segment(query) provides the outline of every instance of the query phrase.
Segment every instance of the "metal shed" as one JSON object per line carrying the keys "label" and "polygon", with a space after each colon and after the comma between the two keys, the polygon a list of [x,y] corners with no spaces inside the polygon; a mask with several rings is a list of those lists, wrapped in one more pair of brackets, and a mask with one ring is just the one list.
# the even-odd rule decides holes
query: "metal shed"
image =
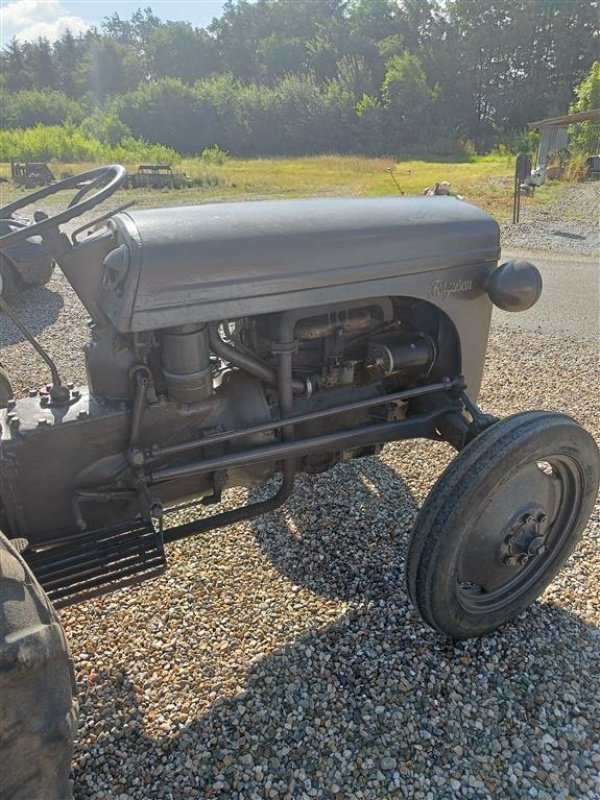
{"label": "metal shed", "polygon": [[587,111],[532,122],[528,124],[529,130],[540,130],[540,139],[536,156],[536,166],[543,167],[547,165],[549,155],[556,151],[567,150],[569,141],[568,129],[570,125],[588,121],[593,122],[593,130],[591,138],[590,153],[594,154],[600,152],[600,108]]}

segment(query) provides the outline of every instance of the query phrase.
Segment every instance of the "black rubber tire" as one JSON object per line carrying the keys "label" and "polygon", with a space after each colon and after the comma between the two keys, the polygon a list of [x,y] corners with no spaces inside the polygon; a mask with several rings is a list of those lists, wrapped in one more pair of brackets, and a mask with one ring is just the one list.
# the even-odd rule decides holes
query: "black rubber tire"
{"label": "black rubber tire", "polygon": [[9,262],[0,255],[0,274],[2,278],[2,288],[0,293],[6,302],[11,302],[14,298],[16,294],[17,284],[13,268]]}
{"label": "black rubber tire", "polygon": [[0,533],[0,694],[2,710],[0,717],[0,797],[4,800],[67,800],[72,797],[69,777],[78,710],[72,661],[63,628],[54,609],[29,568],[4,535]]}
{"label": "black rubber tire", "polygon": [[[573,550],[587,523],[597,498],[600,476],[600,455],[594,439],[573,419],[563,414],[535,411],[518,414],[496,423],[481,434],[457,455],[434,485],[419,514],[408,548],[406,575],[409,596],[423,620],[433,628],[455,639],[477,637],[493,631],[520,613],[536,599],[559,571]],[[522,568],[522,577],[511,578],[498,590],[502,607],[483,608],[485,597],[481,592],[475,603],[465,602],[464,588],[460,584],[459,571],[472,550],[480,545],[483,527],[477,527],[481,516],[511,481],[520,486],[517,476],[533,464],[537,466],[552,458],[574,465],[571,481],[577,488],[577,500],[566,525],[557,526],[554,546]],[[506,521],[515,511],[506,508]],[[503,519],[498,521],[498,529],[502,530]],[[557,518],[564,519],[559,509]]]}
{"label": "black rubber tire", "polygon": [[14,395],[10,380],[2,364],[0,362],[0,408],[5,408],[8,402]]}

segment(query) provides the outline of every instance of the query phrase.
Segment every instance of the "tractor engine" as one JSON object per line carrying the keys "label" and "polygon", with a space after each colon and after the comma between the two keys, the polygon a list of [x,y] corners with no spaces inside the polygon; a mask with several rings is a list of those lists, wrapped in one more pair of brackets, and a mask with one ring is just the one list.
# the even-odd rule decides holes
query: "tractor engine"
{"label": "tractor engine", "polygon": [[[66,536],[147,516],[189,500],[217,503],[223,490],[234,486],[254,487],[281,469],[278,462],[254,463],[170,477],[172,472],[187,461],[192,450],[211,459],[279,440],[280,428],[253,433],[252,428],[280,420],[282,413],[278,387],[279,334],[283,325],[294,332],[290,349],[294,415],[305,415],[345,405],[349,411],[299,423],[294,433],[301,438],[351,429],[375,420],[398,419],[406,413],[406,403],[384,403],[355,408],[351,405],[416,385],[436,372],[440,318],[426,312],[426,303],[382,299],[205,324],[189,324],[150,333],[121,335],[111,326],[92,325],[86,354],[89,388],[70,387],[68,402],[54,403],[49,384],[19,401],[11,400],[4,414],[3,456],[5,465],[14,464],[14,481],[5,466],[3,472],[3,528],[40,546],[58,530]],[[337,448],[295,459],[298,471],[319,472],[346,458],[377,452],[379,445],[347,450]],[[230,431],[242,432],[231,440],[219,440]],[[47,524],[51,508],[52,528]]]}

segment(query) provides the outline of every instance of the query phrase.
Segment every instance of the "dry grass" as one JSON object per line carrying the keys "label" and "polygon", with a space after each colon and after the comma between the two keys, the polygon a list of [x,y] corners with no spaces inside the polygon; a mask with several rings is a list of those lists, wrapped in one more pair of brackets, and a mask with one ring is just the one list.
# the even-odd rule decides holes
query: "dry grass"
{"label": "dry grass", "polygon": [[[192,189],[170,190],[129,190],[120,192],[117,201],[121,203],[135,196],[143,207],[178,205],[237,199],[242,200],[312,196],[377,196],[399,194],[390,169],[404,194],[421,194],[424,188],[442,180],[450,181],[455,189],[469,201],[489,211],[501,221],[507,221],[511,215],[514,162],[512,157],[486,156],[465,162],[425,161],[412,160],[398,162],[391,158],[366,158],[332,155],[289,159],[229,159],[221,164],[213,164],[197,159],[184,159],[176,167],[177,171],[185,171],[195,183]],[[66,164],[50,163],[51,168],[57,177],[84,171],[96,165],[89,164]],[[538,191],[534,201],[523,197],[522,204],[534,202],[539,205],[552,199],[559,188],[549,185]],[[0,187],[1,202],[6,204],[26,192],[4,182]],[[64,201],[61,197],[43,202],[50,208],[57,207]],[[10,166],[3,163],[0,167],[0,175],[10,177]],[[136,171],[137,165],[126,165],[130,171]]]}

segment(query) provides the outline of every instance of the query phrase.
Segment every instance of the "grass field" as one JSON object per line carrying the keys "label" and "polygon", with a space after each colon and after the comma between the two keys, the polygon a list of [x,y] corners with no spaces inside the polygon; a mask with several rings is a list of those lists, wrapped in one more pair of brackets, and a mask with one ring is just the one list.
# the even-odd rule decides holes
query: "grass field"
{"label": "grass field", "polygon": [[[406,195],[421,194],[424,188],[442,180],[450,181],[455,189],[469,201],[487,210],[504,223],[511,217],[514,164],[514,157],[485,156],[464,162],[405,161],[401,162],[383,158],[375,159],[330,155],[291,159],[259,159],[247,160],[229,159],[221,164],[208,164],[199,159],[185,159],[178,163],[176,169],[187,173],[195,182],[194,188],[177,190],[122,190],[116,197],[117,202],[124,202],[135,197],[142,207],[179,205],[236,199],[247,200],[270,198],[317,196],[373,196],[399,194],[394,178]],[[51,164],[51,168],[57,177],[65,173],[75,174],[95,166],[90,164]],[[9,182],[0,185],[2,205],[26,193]],[[541,205],[553,198],[561,185],[550,184],[537,191],[534,203]],[[65,201],[59,197],[44,201],[43,207],[55,208]],[[1,164],[0,175],[10,177],[10,165]],[[126,165],[130,171],[135,171],[138,165]],[[522,198],[522,203],[534,202],[527,198]]]}

